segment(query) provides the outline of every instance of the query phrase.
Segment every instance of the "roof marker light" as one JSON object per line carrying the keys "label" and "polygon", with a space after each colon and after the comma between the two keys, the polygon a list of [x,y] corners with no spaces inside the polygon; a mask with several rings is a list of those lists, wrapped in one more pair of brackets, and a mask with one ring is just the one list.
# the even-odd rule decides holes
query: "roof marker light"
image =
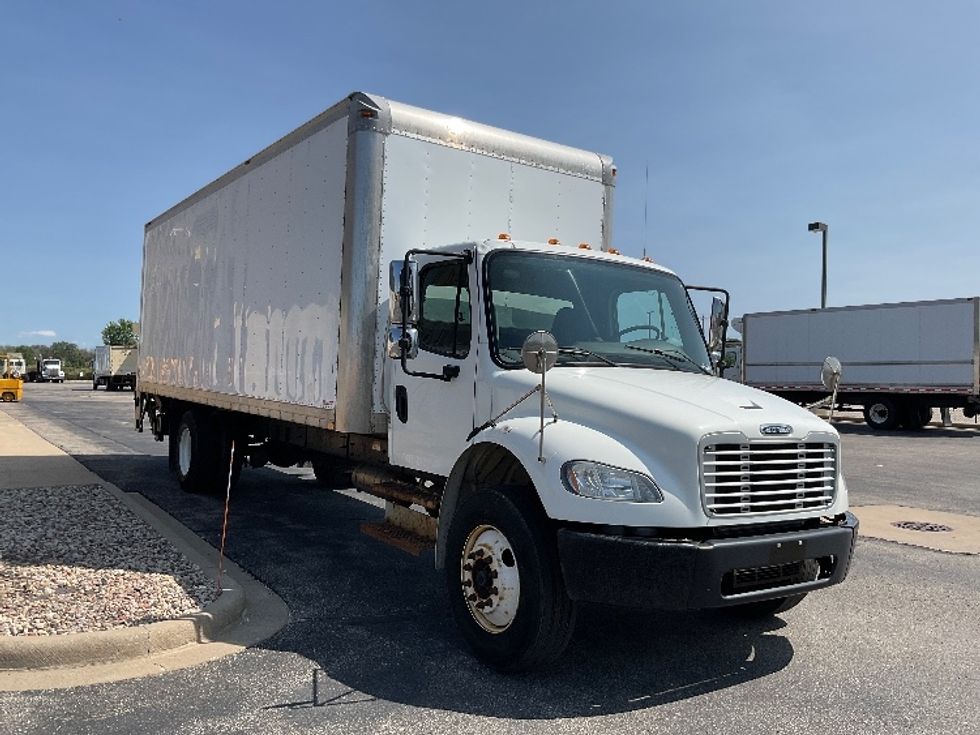
{"label": "roof marker light", "polygon": [[559,245],[560,241],[556,238],[551,238],[546,241],[550,245]]}
{"label": "roof marker light", "polygon": [[592,249],[590,244],[588,243],[583,242],[578,245],[578,249],[590,250]]}
{"label": "roof marker light", "polygon": [[509,241],[512,237],[507,233],[499,233],[497,239],[500,240],[505,241]]}
{"label": "roof marker light", "polygon": [[605,252],[615,255],[620,255],[621,253],[619,250],[613,247],[608,247]]}

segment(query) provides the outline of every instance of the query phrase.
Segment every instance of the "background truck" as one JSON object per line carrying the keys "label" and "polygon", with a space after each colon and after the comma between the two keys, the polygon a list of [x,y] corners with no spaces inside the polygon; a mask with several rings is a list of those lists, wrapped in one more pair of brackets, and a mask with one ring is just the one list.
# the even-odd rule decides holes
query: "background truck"
{"label": "background truck", "polygon": [[138,353],[137,348],[131,347],[100,345],[94,348],[93,373],[93,391],[101,385],[105,386],[107,391],[115,391],[128,387],[135,390]]}
{"label": "background truck", "polygon": [[61,360],[57,358],[39,358],[36,363],[28,373],[30,382],[52,382],[63,383],[65,378]]}
{"label": "background truck", "polygon": [[842,307],[813,310],[745,314],[741,322],[743,342],[741,381],[801,404],[826,396],[817,379],[819,366],[826,356],[835,355],[843,365],[843,378],[837,393],[840,404],[862,406],[867,424],[875,429],[921,428],[929,422],[935,407],[962,408],[968,418],[980,413],[980,297]]}
{"label": "background truck", "polygon": [[0,360],[2,360],[3,368],[0,372],[0,377],[8,379],[18,379],[25,380],[27,377],[27,372],[25,359],[21,353],[5,353],[0,355]]}
{"label": "background truck", "polygon": [[[247,464],[312,462],[317,478],[385,498],[385,521],[363,526],[366,533],[417,553],[431,543],[461,635],[479,658],[501,670],[527,669],[559,656],[570,637],[579,600],[655,608],[727,608],[764,615],[792,607],[807,593],[842,581],[847,572],[856,528],[840,468],[838,436],[832,427],[796,405],[714,376],[703,331],[680,278],[652,262],[624,257],[610,245],[613,163],[606,157],[359,93],[352,95],[147,224],[144,243],[136,425],[169,442],[170,464],[184,490],[224,493]],[[711,349],[724,345],[724,301],[714,302]]]}
{"label": "background truck", "polygon": [[24,359],[19,353],[2,353],[0,357],[0,402],[7,402],[20,401],[22,397],[24,373]]}

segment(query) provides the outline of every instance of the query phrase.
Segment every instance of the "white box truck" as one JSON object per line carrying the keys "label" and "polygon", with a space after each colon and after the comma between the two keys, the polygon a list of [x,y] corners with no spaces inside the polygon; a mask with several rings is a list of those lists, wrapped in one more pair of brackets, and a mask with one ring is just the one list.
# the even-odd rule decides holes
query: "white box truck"
{"label": "white box truck", "polygon": [[[723,607],[764,615],[790,608],[809,592],[839,583],[847,573],[858,522],[848,510],[837,432],[825,422],[787,401],[714,376],[703,333],[682,280],[659,264],[622,256],[609,244],[614,169],[609,158],[357,92],[147,224],[145,234],[136,422],[169,441],[171,465],[183,489],[224,492],[247,456],[249,465],[310,461],[324,482],[343,477],[358,489],[386,499],[385,522],[365,530],[415,551],[430,538],[461,635],[480,659],[501,670],[523,670],[557,657],[569,640],[579,600],[672,609]],[[710,342],[723,345],[722,314],[717,310]]]}
{"label": "white box truck", "polygon": [[107,391],[117,391],[127,387],[135,390],[138,352],[137,348],[114,345],[99,345],[94,348],[93,373],[93,390],[97,390],[100,385],[105,386]]}
{"label": "white box truck", "polygon": [[962,408],[967,418],[980,414],[980,297],[839,307],[821,309],[745,314],[741,320],[743,343],[741,378],[743,383],[803,404],[827,395],[818,380],[819,366],[827,355],[838,357],[844,368],[837,395],[840,404],[861,406],[868,426],[886,431],[900,427],[919,430],[930,421],[935,407]]}

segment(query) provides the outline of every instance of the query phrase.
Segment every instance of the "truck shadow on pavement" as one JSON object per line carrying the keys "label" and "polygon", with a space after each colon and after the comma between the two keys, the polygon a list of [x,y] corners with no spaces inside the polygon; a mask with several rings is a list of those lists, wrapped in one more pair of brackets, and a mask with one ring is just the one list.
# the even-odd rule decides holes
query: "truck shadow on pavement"
{"label": "truck shadow on pavement", "polygon": [[[788,638],[778,633],[787,623],[776,617],[748,623],[719,613],[644,612],[601,606],[582,606],[573,640],[563,658],[547,670],[511,676],[498,675],[477,662],[466,649],[451,619],[441,573],[434,570],[431,553],[415,558],[361,535],[359,522],[379,519],[380,509],[317,486],[312,480],[264,469],[245,472],[230,502],[227,556],[275,591],[290,608],[291,622],[258,649],[298,654],[308,660],[310,686],[286,698],[271,698],[261,709],[271,710],[362,705],[377,700],[470,714],[523,719],[546,719],[600,715],[648,708],[735,686],[780,671],[792,661],[794,650]],[[223,498],[184,494],[167,471],[166,457],[93,455],[76,457],[89,468],[126,491],[139,491],[215,547],[220,541]],[[318,670],[319,694],[314,704],[312,680]]]}

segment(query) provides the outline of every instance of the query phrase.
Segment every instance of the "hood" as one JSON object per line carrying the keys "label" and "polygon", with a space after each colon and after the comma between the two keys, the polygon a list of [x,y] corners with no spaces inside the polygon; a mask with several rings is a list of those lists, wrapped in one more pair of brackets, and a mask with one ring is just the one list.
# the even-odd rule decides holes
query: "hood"
{"label": "hood", "polygon": [[[809,411],[771,394],[718,377],[694,373],[666,370],[610,367],[575,368],[559,367],[548,372],[546,378],[547,390],[559,415],[564,419],[590,426],[615,435],[656,427],[687,436],[696,442],[706,434],[738,431],[750,438],[774,438],[762,432],[761,426],[775,424],[792,427],[784,439],[801,439],[813,431],[836,433],[831,426]],[[537,380],[537,376],[521,371],[510,373],[516,377],[523,372],[521,391],[525,390]]]}

